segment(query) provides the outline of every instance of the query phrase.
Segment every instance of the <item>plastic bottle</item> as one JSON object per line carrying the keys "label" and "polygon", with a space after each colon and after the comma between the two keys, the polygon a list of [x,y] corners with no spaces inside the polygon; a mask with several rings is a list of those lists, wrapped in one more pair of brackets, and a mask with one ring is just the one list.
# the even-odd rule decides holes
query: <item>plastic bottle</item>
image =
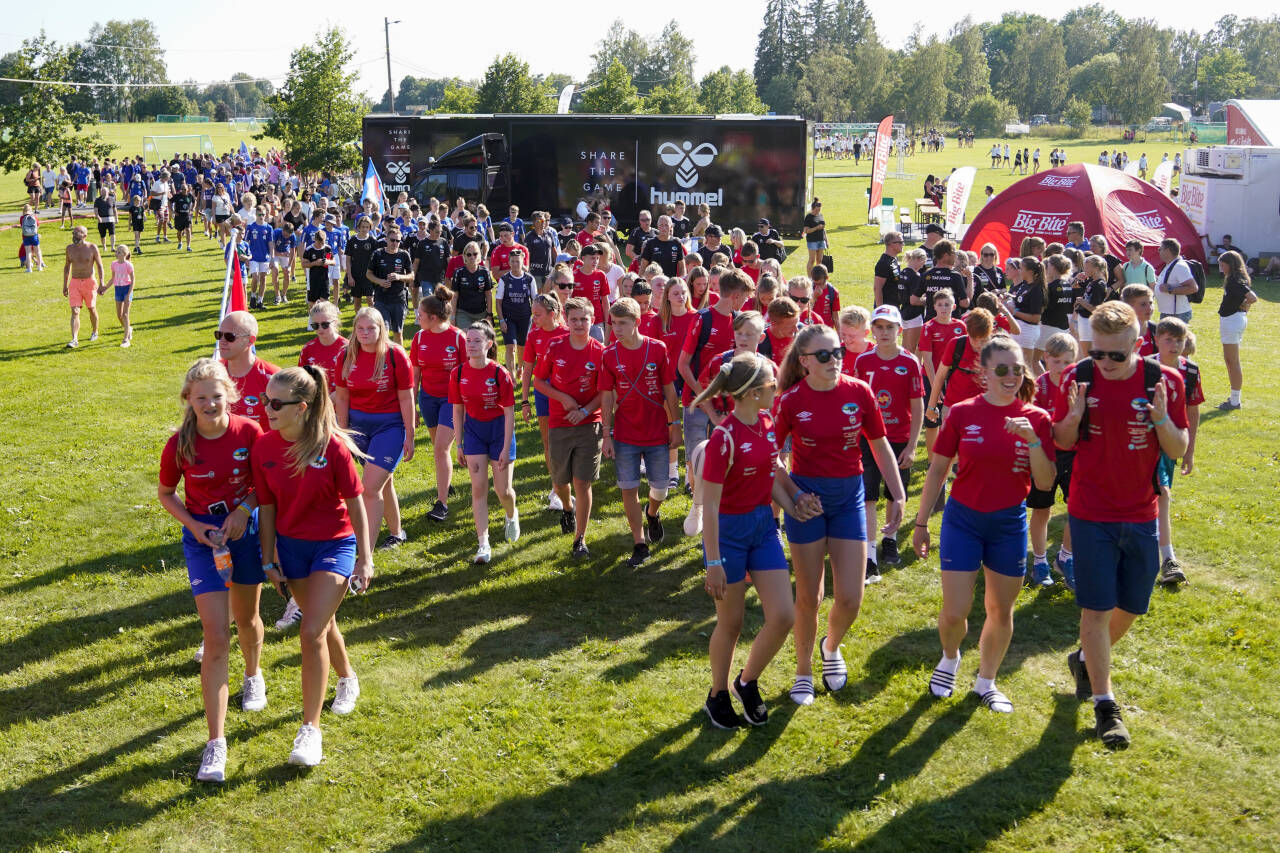
{"label": "plastic bottle", "polygon": [[226,588],[230,589],[233,566],[233,562],[231,552],[226,546],[222,532],[215,530],[205,535],[214,545],[212,553],[215,567]]}

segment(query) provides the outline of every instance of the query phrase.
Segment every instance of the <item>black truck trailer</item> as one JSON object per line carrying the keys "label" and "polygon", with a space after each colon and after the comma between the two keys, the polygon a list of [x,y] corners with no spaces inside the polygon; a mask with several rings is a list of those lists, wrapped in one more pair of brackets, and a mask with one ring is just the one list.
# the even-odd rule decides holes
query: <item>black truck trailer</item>
{"label": "black truck trailer", "polygon": [[403,190],[422,202],[433,196],[445,204],[458,197],[485,204],[496,218],[505,217],[509,203],[519,204],[524,218],[537,209],[581,219],[597,201],[603,201],[624,229],[633,225],[640,210],[684,200],[692,220],[698,204],[709,204],[714,222],[753,230],[758,217],[768,217],[781,233],[799,233],[813,179],[808,172],[808,126],[802,118],[762,116],[547,115],[367,116],[363,122],[363,153],[379,172],[390,200]]}

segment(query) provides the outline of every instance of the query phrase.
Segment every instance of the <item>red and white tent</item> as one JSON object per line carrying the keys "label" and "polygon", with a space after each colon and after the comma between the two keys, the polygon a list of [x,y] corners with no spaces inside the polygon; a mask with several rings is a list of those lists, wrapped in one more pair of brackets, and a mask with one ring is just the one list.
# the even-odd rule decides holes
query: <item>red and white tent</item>
{"label": "red and white tent", "polygon": [[960,248],[976,251],[985,243],[993,243],[1002,259],[1019,252],[1023,238],[1037,236],[1048,242],[1066,242],[1067,223],[1082,220],[1086,237],[1099,234],[1106,238],[1110,253],[1123,257],[1125,243],[1134,238],[1145,245],[1144,256],[1159,270],[1158,245],[1164,237],[1178,238],[1185,256],[1205,262],[1204,247],[1192,223],[1175,202],[1151,184],[1117,170],[1090,164],[1072,164],[1026,177],[995,196],[971,222]]}

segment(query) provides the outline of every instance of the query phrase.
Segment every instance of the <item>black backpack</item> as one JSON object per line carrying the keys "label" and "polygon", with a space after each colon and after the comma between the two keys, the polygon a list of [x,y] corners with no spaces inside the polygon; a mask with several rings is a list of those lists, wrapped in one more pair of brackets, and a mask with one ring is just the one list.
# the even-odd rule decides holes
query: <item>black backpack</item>
{"label": "black backpack", "polygon": [[[1148,400],[1154,400],[1154,389],[1162,380],[1163,374],[1159,363],[1154,358],[1144,357],[1142,361],[1144,391]],[[1081,385],[1091,386],[1094,381],[1094,363],[1090,356],[1076,364],[1075,381]],[[1086,404],[1079,424],[1077,441],[1085,441],[1090,438],[1089,423],[1089,409]],[[1151,478],[1152,484],[1158,495],[1160,486],[1157,477],[1157,469],[1153,468]],[[1198,382],[1198,368],[1196,368],[1196,374]]]}
{"label": "black backpack", "polygon": [[[713,331],[714,321],[712,314],[713,308],[709,306],[698,311],[699,333],[696,346],[690,362],[691,373],[697,378],[700,374],[702,353],[709,341]],[[731,312],[731,321],[737,317],[738,312]]]}
{"label": "black backpack", "polygon": [[1185,295],[1190,303],[1199,304],[1203,302],[1206,291],[1206,279],[1204,267],[1198,260],[1190,259],[1184,259],[1190,268],[1197,286],[1196,292]]}

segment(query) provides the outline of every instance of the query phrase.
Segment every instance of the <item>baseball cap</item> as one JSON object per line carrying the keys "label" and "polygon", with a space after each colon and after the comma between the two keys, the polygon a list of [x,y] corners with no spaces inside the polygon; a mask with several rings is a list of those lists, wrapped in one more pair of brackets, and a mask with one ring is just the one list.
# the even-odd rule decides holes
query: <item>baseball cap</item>
{"label": "baseball cap", "polygon": [[886,304],[878,307],[873,311],[871,318],[872,323],[878,319],[886,320],[895,324],[901,327],[902,323],[902,318],[899,310],[896,306]]}
{"label": "baseball cap", "polygon": [[723,237],[723,232],[719,225],[710,224],[705,230],[705,236]]}
{"label": "baseball cap", "polygon": [[337,223],[337,218],[332,214],[327,214],[324,220],[326,223],[335,224]]}
{"label": "baseball cap", "polygon": [[770,220],[766,218],[760,218],[757,223],[758,226],[770,226]]}
{"label": "baseball cap", "polygon": [[926,234],[945,234],[944,228],[936,223],[929,223],[924,230]]}

